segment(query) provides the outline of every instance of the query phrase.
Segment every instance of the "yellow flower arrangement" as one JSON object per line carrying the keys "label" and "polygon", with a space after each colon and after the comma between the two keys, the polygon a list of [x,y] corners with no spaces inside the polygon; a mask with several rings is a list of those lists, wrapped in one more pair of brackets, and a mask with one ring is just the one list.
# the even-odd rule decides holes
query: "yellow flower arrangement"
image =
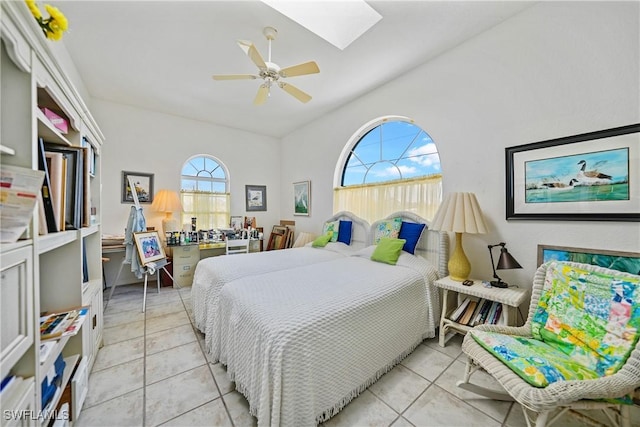
{"label": "yellow flower arrangement", "polygon": [[35,0],[25,0],[26,3],[30,11],[41,28],[44,34],[48,39],[55,40],[61,40],[63,33],[68,29],[68,23],[67,19],[61,11],[57,8],[47,4],[45,6],[46,11],[50,14],[49,18],[44,19],[39,8],[36,4]]}

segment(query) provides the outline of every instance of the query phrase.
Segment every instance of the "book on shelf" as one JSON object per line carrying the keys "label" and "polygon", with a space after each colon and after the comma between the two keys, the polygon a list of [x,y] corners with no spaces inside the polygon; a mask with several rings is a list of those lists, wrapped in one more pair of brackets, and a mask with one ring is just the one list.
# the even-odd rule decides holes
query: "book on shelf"
{"label": "book on shelf", "polygon": [[57,313],[47,314],[40,317],[40,336],[41,340],[57,339],[63,336],[75,335],[81,327],[87,315],[89,307],[85,306],[86,307],[80,307]]}
{"label": "book on shelf", "polygon": [[65,223],[65,229],[80,229],[83,223],[84,201],[84,188],[85,178],[84,169],[85,149],[81,147],[64,146],[48,143],[45,146],[47,151],[61,153],[66,160],[64,213]]}
{"label": "book on shelf", "polygon": [[64,165],[64,158],[62,154],[48,151],[45,151],[45,155],[50,181],[50,190],[54,211],[54,215],[60,231],[64,231],[64,197],[65,197],[63,176],[65,172]]}
{"label": "book on shelf", "polygon": [[501,303],[497,303],[495,312],[493,314],[492,318],[490,319],[490,323],[492,324],[496,324],[498,323],[502,313],[502,308],[503,308]]}
{"label": "book on shelf", "polygon": [[459,321],[459,323],[463,324],[464,325],[468,325],[472,318],[474,312],[477,305],[478,301],[474,300],[470,300],[465,310],[463,315]]}
{"label": "book on shelf", "polygon": [[479,324],[484,324],[486,320],[490,310],[493,303],[492,301],[488,300],[485,299],[483,305],[479,314],[476,325]]}
{"label": "book on shelf", "polygon": [[449,317],[449,319],[455,322],[457,322],[462,315],[463,315],[464,311],[469,303],[470,299],[469,297],[466,297],[460,305],[453,311]]}
{"label": "book on shelf", "polygon": [[38,229],[39,235],[44,235],[48,234],[48,229],[46,219],[46,215],[44,205],[44,201],[42,197],[42,192],[38,192],[37,196],[38,214]]}
{"label": "book on shelf", "polygon": [[38,169],[44,172],[44,178],[42,184],[41,190],[44,208],[47,227],[48,232],[52,233],[60,231],[55,216],[51,192],[50,176],[48,170],[45,155],[45,148],[43,139],[39,137],[38,156]]}
{"label": "book on shelf", "polygon": [[87,283],[89,280],[89,273],[87,257],[86,242],[86,237],[82,237],[82,267],[83,283]]}
{"label": "book on shelf", "polygon": [[476,308],[473,314],[469,323],[469,326],[473,326],[477,325],[481,314],[482,309],[486,300],[482,297],[477,303]]}

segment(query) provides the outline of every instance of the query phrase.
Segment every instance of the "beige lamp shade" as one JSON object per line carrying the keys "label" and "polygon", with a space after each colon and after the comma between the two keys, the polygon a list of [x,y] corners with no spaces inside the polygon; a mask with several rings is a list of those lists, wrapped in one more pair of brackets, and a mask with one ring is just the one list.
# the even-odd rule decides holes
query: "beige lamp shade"
{"label": "beige lamp shade", "polygon": [[484,234],[488,233],[488,228],[485,223],[482,213],[474,193],[469,193],[458,192],[448,194],[436,213],[436,214],[429,229],[444,231],[449,231],[459,233]]}
{"label": "beige lamp shade", "polygon": [[182,207],[180,199],[177,192],[169,190],[163,189],[157,192],[152,203],[151,208],[153,211],[165,213],[165,217],[162,222],[163,230],[164,233],[171,231],[179,231],[179,226],[178,221],[173,219],[173,212],[177,211],[182,212]]}
{"label": "beige lamp shade", "polygon": [[462,233],[483,234],[489,232],[485,222],[480,208],[474,193],[468,193],[458,192],[448,194],[436,213],[429,228],[433,230],[456,232],[456,243],[454,251],[451,255],[448,265],[449,272],[451,279],[458,281],[463,281],[468,278],[471,270],[471,266],[464,252],[462,245]]}

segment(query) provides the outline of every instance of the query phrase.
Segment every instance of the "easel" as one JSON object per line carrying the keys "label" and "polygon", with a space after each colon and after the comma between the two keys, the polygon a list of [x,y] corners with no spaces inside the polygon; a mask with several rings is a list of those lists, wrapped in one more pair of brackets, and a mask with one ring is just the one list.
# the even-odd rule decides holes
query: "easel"
{"label": "easel", "polygon": [[[161,280],[160,275],[160,270],[162,270],[168,275],[175,287],[181,288],[175,281],[173,277],[165,267],[169,264],[165,257],[153,263],[149,263],[143,267],[144,269],[144,286],[142,311],[144,314],[146,307],[146,300],[148,281],[148,275],[156,273],[157,275],[157,290],[160,294],[160,284]],[[111,286],[111,289],[108,301],[110,301],[116,288],[118,285],[117,283],[123,268],[127,262],[126,255],[121,264],[118,272]],[[132,176],[128,176],[129,184],[136,209],[140,210],[141,208],[133,180]],[[131,230],[134,231],[147,231],[145,230]]]}

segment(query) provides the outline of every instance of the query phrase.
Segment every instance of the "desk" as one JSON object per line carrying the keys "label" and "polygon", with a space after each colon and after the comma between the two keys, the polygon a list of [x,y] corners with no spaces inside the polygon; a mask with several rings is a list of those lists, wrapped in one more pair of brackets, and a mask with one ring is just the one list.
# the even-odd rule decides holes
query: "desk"
{"label": "desk", "polygon": [[[176,246],[170,246],[173,258],[173,272],[174,279],[179,286],[191,286],[193,281],[193,277],[197,263],[202,259],[226,254],[226,242],[215,242],[211,243],[192,244]],[[252,239],[250,243],[250,252],[258,252],[262,250],[262,240]]]}

